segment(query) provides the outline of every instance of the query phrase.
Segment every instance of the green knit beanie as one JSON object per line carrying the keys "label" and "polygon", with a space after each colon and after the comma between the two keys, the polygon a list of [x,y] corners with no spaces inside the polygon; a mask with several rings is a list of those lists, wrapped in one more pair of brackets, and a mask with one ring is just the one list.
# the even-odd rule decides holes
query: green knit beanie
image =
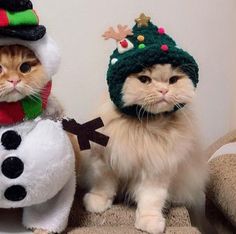
{"label": "green knit beanie", "polygon": [[[172,38],[166,34],[164,29],[156,26],[150,22],[150,18],[142,14],[136,20],[136,24],[131,31],[127,26],[118,25],[118,33],[111,27],[104,34],[105,39],[115,39],[117,42],[117,48],[111,56],[107,76],[107,80],[109,88],[110,98],[121,112],[130,115],[136,115],[138,109],[142,108],[138,106],[125,107],[122,98],[122,90],[125,80],[130,74],[141,72],[144,68],[152,66],[156,64],[170,64],[174,67],[178,67],[189,76],[196,88],[198,81],[198,66],[193,57],[178,46]],[[173,112],[178,109],[176,106]],[[181,103],[181,107],[185,104]]]}

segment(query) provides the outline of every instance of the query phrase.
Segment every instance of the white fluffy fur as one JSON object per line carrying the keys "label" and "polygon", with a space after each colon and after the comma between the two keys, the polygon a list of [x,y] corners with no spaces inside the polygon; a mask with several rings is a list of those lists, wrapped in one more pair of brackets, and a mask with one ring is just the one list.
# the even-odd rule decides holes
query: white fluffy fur
{"label": "white fluffy fur", "polygon": [[[75,159],[73,149],[69,139],[66,133],[62,128],[61,123],[48,120],[37,120],[30,122],[25,122],[12,127],[2,127],[0,131],[0,137],[5,131],[12,130],[16,131],[22,136],[22,141],[19,147],[15,150],[8,151],[0,144],[0,166],[6,158],[13,156],[17,156],[24,162],[24,171],[19,177],[13,180],[6,178],[2,173],[0,176],[0,192],[1,196],[0,203],[0,208],[24,208],[23,215],[23,224],[28,228],[35,228],[57,233],[63,231],[66,227],[75,192]],[[24,186],[27,192],[27,196],[21,201],[15,203],[4,198],[4,193],[7,188],[16,184]]]}
{"label": "white fluffy fur", "polygon": [[60,63],[60,59],[61,59],[58,46],[57,45],[53,39],[46,34],[43,38],[37,41],[28,41],[19,39],[11,38],[0,38],[0,46],[7,45],[21,45],[26,47],[32,50],[40,61],[45,69],[49,77],[53,76],[57,71],[59,67]]}
{"label": "white fluffy fur", "polygon": [[[163,232],[165,227],[165,220],[162,214],[162,210],[167,200],[179,204],[186,204],[190,207],[196,208],[197,207],[202,208],[205,184],[207,177],[206,161],[202,153],[198,138],[197,129],[192,111],[187,107],[169,115],[160,115],[154,118],[144,119],[140,119],[124,115],[116,109],[114,105],[109,101],[100,108],[99,113],[105,123],[105,127],[100,130],[110,137],[109,145],[106,149],[93,144],[92,151],[82,154],[80,173],[81,171],[80,183],[90,190],[84,197],[84,203],[87,210],[91,212],[102,212],[111,207],[114,197],[121,192],[126,192],[128,198],[134,200],[137,204],[136,218],[135,227],[153,234],[158,234]],[[161,104],[161,108],[159,108],[159,100],[163,99],[157,91],[159,87],[166,84],[173,72],[168,65],[165,67],[159,67],[150,75],[154,79],[153,84],[144,84],[137,80],[135,75],[127,79],[123,89],[125,102],[135,104],[139,101],[148,111],[156,113],[173,108],[174,104],[170,101]],[[185,74],[175,85],[167,85],[169,90],[169,95],[173,97],[173,101],[177,98],[191,102],[194,92],[194,87]],[[145,97],[152,92],[152,98],[151,102],[145,102]],[[184,87],[189,90],[184,92]]]}

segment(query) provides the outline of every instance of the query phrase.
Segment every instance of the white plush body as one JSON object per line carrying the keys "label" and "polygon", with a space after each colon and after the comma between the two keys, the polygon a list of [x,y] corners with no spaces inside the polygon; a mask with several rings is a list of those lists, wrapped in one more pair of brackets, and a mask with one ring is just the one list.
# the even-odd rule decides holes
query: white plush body
{"label": "white plush body", "polygon": [[[15,208],[24,207],[23,218],[23,224],[28,228],[38,228],[47,230],[53,232],[61,232],[66,227],[75,192],[75,158],[72,146],[66,133],[62,128],[61,123],[48,120],[34,120],[36,121],[27,122],[11,127],[4,127],[0,128],[0,139],[5,132],[11,130],[15,131],[20,135],[22,140],[17,149],[13,150],[7,150],[1,143],[0,150],[0,165],[2,165],[3,161],[10,157],[17,157],[23,162],[24,166],[23,172],[18,178],[12,179],[5,176],[2,170],[0,172],[0,208]],[[6,189],[15,185],[19,185],[24,187],[27,193],[26,197],[20,201],[11,201],[5,198],[4,194]]]}

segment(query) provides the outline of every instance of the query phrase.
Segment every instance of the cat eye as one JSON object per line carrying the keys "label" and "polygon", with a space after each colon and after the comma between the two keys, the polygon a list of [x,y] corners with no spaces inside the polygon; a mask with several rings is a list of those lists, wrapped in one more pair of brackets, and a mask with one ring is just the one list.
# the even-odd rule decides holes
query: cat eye
{"label": "cat eye", "polygon": [[173,84],[177,82],[180,78],[180,76],[174,76],[169,79],[169,84]]}
{"label": "cat eye", "polygon": [[145,83],[151,83],[151,78],[147,76],[144,75],[136,77],[138,78],[140,82]]}
{"label": "cat eye", "polygon": [[23,73],[27,73],[31,71],[31,65],[28,63],[22,63],[20,67],[20,71]]}

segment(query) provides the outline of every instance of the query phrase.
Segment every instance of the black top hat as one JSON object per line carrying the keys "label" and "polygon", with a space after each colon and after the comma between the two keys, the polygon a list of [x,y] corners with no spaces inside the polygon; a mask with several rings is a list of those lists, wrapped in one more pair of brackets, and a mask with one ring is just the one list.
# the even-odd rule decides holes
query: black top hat
{"label": "black top hat", "polygon": [[21,39],[31,41],[36,41],[42,38],[46,33],[46,28],[39,24],[39,19],[37,15],[33,9],[33,3],[29,0],[0,0],[0,37],[9,37]]}

